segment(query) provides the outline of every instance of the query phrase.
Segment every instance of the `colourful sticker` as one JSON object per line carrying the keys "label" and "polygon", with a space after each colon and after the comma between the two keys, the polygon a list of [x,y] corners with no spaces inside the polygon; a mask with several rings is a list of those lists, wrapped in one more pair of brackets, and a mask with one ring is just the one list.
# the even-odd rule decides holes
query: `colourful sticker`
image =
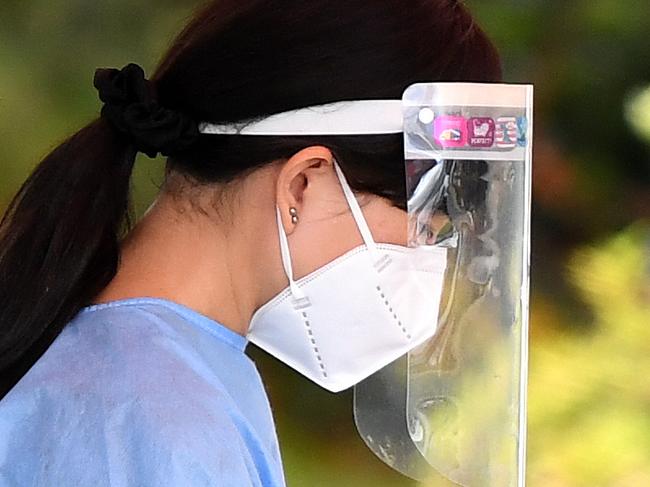
{"label": "colourful sticker", "polygon": [[465,118],[460,116],[453,116],[445,115],[443,116],[439,116],[434,119],[434,139],[442,148],[458,147],[462,147],[466,145],[467,141],[467,123]]}
{"label": "colourful sticker", "polygon": [[517,145],[521,147],[526,147],[527,121],[526,117],[517,117],[518,135],[517,141]]}
{"label": "colourful sticker", "polygon": [[496,146],[500,148],[514,148],[517,144],[518,134],[519,132],[516,117],[501,117],[496,120],[495,137]]}
{"label": "colourful sticker", "polygon": [[469,145],[473,147],[490,147],[494,144],[495,138],[495,123],[493,119],[488,117],[476,117],[468,119]]}

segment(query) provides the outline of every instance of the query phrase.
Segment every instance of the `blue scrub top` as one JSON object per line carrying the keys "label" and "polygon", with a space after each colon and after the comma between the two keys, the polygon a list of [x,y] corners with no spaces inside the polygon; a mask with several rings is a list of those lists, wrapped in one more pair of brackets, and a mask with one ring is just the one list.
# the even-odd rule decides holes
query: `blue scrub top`
{"label": "blue scrub top", "polygon": [[0,486],[139,486],[177,486],[272,487],[285,485],[276,433],[267,396],[255,365],[245,354],[246,338],[201,314],[177,303],[157,298],[138,298],[85,307],[67,326],[30,370],[0,402]]}

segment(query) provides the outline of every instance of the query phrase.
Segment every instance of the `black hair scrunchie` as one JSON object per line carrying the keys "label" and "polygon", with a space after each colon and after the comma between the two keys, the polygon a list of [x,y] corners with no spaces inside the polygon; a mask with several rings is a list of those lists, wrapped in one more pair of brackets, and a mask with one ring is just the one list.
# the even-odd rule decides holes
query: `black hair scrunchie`
{"label": "black hair scrunchie", "polygon": [[158,152],[166,156],[179,151],[194,143],[200,134],[197,123],[185,114],[163,107],[156,100],[152,83],[146,79],[142,68],[138,64],[130,63],[120,70],[110,68],[98,68],[95,72],[93,83],[99,94],[100,99],[104,102],[100,115],[110,121],[117,130],[129,136],[134,147],[152,158],[156,157]]}

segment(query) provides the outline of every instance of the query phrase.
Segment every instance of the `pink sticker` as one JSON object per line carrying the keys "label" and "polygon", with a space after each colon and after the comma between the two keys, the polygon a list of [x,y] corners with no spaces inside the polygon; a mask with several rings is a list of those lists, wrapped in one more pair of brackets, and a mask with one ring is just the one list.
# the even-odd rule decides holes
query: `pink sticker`
{"label": "pink sticker", "polygon": [[467,122],[465,118],[460,116],[445,116],[437,116],[434,121],[434,139],[442,148],[455,147],[464,147],[467,143]]}
{"label": "pink sticker", "polygon": [[478,117],[476,118],[470,118],[468,121],[469,145],[473,147],[490,147],[494,144],[495,138],[495,123],[492,118],[484,117]]}

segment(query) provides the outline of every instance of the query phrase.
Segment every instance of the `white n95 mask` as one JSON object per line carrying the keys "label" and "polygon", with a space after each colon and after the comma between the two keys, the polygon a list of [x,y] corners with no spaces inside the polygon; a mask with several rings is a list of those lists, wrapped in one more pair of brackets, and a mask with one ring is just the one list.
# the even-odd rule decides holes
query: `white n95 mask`
{"label": "white n95 mask", "polygon": [[256,311],[252,318],[248,334],[249,340],[327,390],[337,392],[353,386],[430,338],[437,330],[438,314],[446,261],[446,248],[434,246],[409,247],[375,243],[358,203],[336,161],[336,172],[364,243],[301,279],[294,281],[289,247],[278,207],[276,211],[282,260],[289,283],[288,287]]}

